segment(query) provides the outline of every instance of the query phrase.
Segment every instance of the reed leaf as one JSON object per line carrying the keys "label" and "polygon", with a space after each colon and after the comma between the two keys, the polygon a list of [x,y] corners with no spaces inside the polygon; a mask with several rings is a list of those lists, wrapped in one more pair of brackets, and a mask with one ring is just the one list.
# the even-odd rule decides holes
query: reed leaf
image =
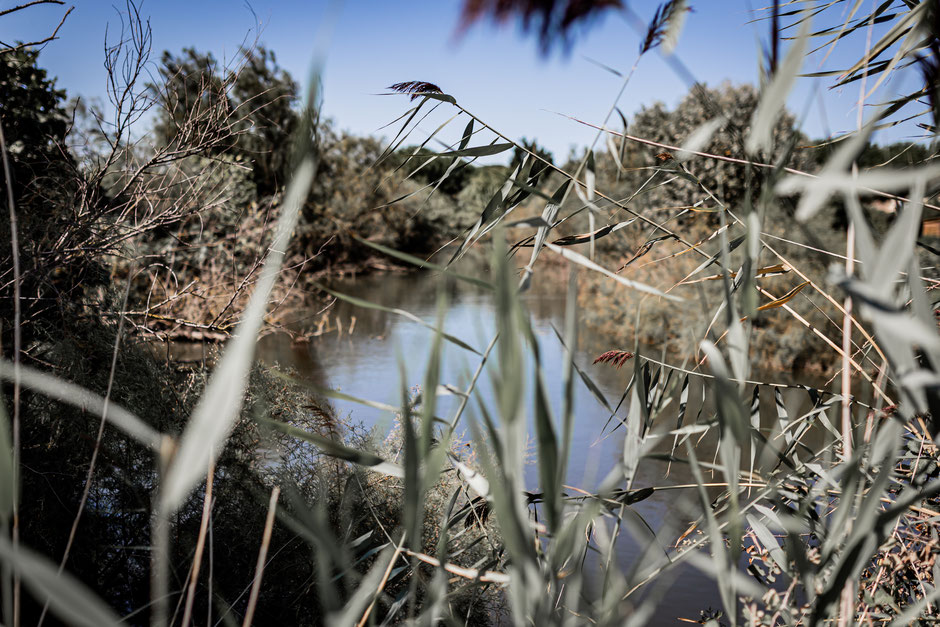
{"label": "reed leaf", "polygon": [[308,154],[299,164],[288,187],[272,244],[258,283],[236,332],[236,337],[227,347],[192,415],[181,437],[179,446],[168,467],[161,489],[161,506],[165,512],[174,512],[180,507],[191,491],[204,476],[209,463],[217,457],[241,410],[248,373],[253,361],[255,344],[273,287],[281,268],[291,235],[296,227],[300,211],[311,187],[316,169],[316,159]]}
{"label": "reed leaf", "polygon": [[404,471],[400,465],[389,462],[375,454],[351,448],[333,439],[281,422],[260,417],[255,417],[259,423],[275,429],[289,436],[315,444],[325,453],[333,457],[358,464],[376,472],[389,476],[400,478],[404,478]]}
{"label": "reed leaf", "polygon": [[106,603],[84,584],[66,572],[59,572],[57,566],[41,555],[20,545],[15,548],[7,537],[0,537],[0,559],[10,564],[15,572],[32,592],[36,599],[48,599],[50,609],[61,619],[68,624],[91,627],[118,627],[124,623]]}
{"label": "reed leaf", "polygon": [[4,526],[8,524],[13,513],[18,497],[18,472],[14,465],[14,459],[12,441],[10,435],[9,417],[4,404],[0,402],[0,523]]}
{"label": "reed leaf", "polygon": [[802,21],[799,33],[787,52],[782,64],[778,67],[769,86],[764,91],[751,119],[750,132],[745,143],[746,152],[753,155],[761,151],[768,152],[772,151],[773,131],[804,61],[805,51],[808,41],[811,21],[808,17]]}
{"label": "reed leaf", "polygon": [[757,307],[757,311],[764,311],[776,308],[779,308],[791,301],[809,282],[805,281],[789,291],[783,296],[761,306]]}
{"label": "reed leaf", "polygon": [[[67,382],[56,376],[48,374],[24,365],[20,365],[18,379],[23,387],[34,390],[60,402],[66,403],[87,411],[102,415],[107,421],[141,444],[155,451],[160,450],[165,437],[137,416],[111,401],[105,402],[104,398],[80,386]],[[14,381],[14,365],[6,360],[0,360],[0,379]]]}
{"label": "reed leaf", "polygon": [[545,247],[552,251],[573,262],[595,272],[602,274],[631,289],[661,297],[672,301],[679,302],[683,299],[674,295],[667,294],[657,289],[636,281],[630,280],[615,274],[592,261],[583,255],[550,243],[546,243]]}
{"label": "reed leaf", "polygon": [[681,148],[674,153],[673,158],[679,162],[686,162],[706,147],[714,134],[729,122],[725,117],[721,116],[708,121],[701,125],[692,132],[681,146]]}

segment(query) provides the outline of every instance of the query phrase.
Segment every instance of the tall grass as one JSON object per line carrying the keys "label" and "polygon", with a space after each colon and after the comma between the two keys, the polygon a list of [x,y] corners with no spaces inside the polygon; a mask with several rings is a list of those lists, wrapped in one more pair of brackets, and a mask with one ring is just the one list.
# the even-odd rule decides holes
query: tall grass
{"label": "tall grass", "polygon": [[[373,529],[356,537],[335,538],[322,502],[307,502],[297,485],[274,486],[244,624],[252,623],[276,516],[308,543],[317,563],[316,584],[330,625],[467,623],[475,604],[504,600],[488,617],[520,624],[646,624],[680,565],[691,563],[716,584],[721,613],[701,616],[707,624],[909,623],[937,616],[938,460],[936,414],[940,413],[940,339],[916,247],[928,189],[940,175],[939,166],[858,171],[851,166],[870,135],[894,111],[882,107],[837,147],[817,174],[786,167],[795,145],[775,146],[773,130],[813,36],[808,14],[796,14],[802,27],[780,62],[773,64],[750,124],[717,115],[679,146],[656,145],[666,155],[646,172],[660,182],[678,178],[696,183],[717,207],[710,237],[691,240],[678,222],[662,219],[598,189],[593,149],[571,169],[536,167],[542,157],[493,128],[432,84],[417,81],[393,85],[413,103],[387,155],[412,135],[427,108],[452,108],[448,124],[467,121],[458,143],[422,160],[453,159],[442,180],[465,160],[521,148],[528,155],[502,184],[446,262],[434,264],[375,245],[402,261],[433,269],[445,281],[466,281],[494,292],[496,333],[484,352],[443,330],[447,307],[442,289],[438,320],[427,325],[434,338],[417,398],[402,380],[401,407],[355,398],[396,415],[398,434],[386,448],[371,450],[275,420],[259,419],[259,425],[312,444],[357,470],[356,481],[384,481],[401,491],[400,515],[390,521],[371,511]],[[298,157],[260,282],[185,429],[177,436],[159,432],[131,412],[64,381],[13,363],[0,364],[0,377],[62,401],[97,410],[127,436],[152,450],[159,482],[151,533],[153,626],[169,625],[174,594],[167,567],[173,515],[205,480],[239,415],[270,291],[317,167],[309,125],[298,140]],[[577,385],[599,390],[588,372],[574,361],[580,323],[578,285],[589,273],[666,307],[703,306],[704,332],[697,338],[699,359],[653,358],[640,343],[602,354],[597,361],[632,366],[633,375],[612,415],[613,432],[622,440],[623,454],[595,486],[569,486]],[[812,298],[832,324],[806,331],[825,338],[846,385],[839,392],[766,380],[751,355],[756,320],[778,313],[805,322],[791,302]],[[835,264],[827,276],[815,276],[780,253],[764,231],[770,206],[795,202],[795,222],[832,209],[833,196],[845,203],[858,271]],[[13,572],[3,578],[4,617],[9,614],[14,576],[64,621],[86,625],[121,625],[117,612],[43,556],[4,538],[0,556]],[[649,230],[645,250],[661,248],[665,264],[680,250],[701,260],[686,282],[709,270],[719,285],[719,303],[697,302],[693,288],[646,283],[616,270],[595,243],[622,235],[624,222],[635,220]],[[554,406],[544,372],[545,358],[520,296],[547,253],[571,265],[563,339],[562,405]],[[652,457],[688,466],[696,484],[686,487],[697,518],[688,529],[651,529],[633,507],[664,487],[634,485],[638,467]],[[937,37],[925,3],[896,10],[894,40],[907,33],[893,61],[873,68],[875,50],[893,42],[876,42],[848,74],[890,72],[899,61],[919,58],[918,37]],[[753,185],[741,206],[730,206],[695,175],[703,162],[732,158],[746,167]],[[4,415],[0,427],[0,520],[8,527],[17,497],[15,454]],[[685,3],[667,2],[644,34],[638,59],[677,38]],[[898,195],[904,208],[879,242],[864,216],[859,199],[872,193]],[[479,366],[464,390],[440,379],[445,341],[473,355]],[[490,248],[491,271],[485,278],[460,275],[450,266],[473,246]],[[727,126],[740,137],[740,153],[730,156],[706,152],[710,135]],[[650,547],[636,563],[618,563],[617,545],[631,537]],[[811,401],[810,411],[798,413],[781,399],[785,387],[801,388]],[[526,449],[533,439],[539,486],[525,483]],[[608,119],[597,125],[597,140],[643,141],[608,128]],[[465,429],[472,435],[472,459],[455,452],[456,434]],[[457,393],[462,400],[451,415],[440,416],[438,396]],[[493,377],[494,398],[483,398],[477,384],[484,370]],[[518,272],[510,252],[531,245],[529,261]],[[564,228],[586,216],[587,230],[561,237]],[[761,420],[761,403],[775,406],[773,425]],[[497,136],[491,143],[472,143],[482,127]],[[850,16],[835,37],[864,23]],[[636,306],[637,326],[655,323]],[[713,448],[694,443],[707,433],[715,435]],[[308,122],[314,119],[316,99],[310,96]],[[774,281],[799,276],[796,287]],[[370,304],[331,291],[361,307]]]}

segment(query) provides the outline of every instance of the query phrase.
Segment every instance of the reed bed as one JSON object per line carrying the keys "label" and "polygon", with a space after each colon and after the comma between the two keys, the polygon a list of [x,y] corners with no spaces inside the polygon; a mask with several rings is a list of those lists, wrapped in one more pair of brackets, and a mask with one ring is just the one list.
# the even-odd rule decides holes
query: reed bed
{"label": "reed bed", "polygon": [[[417,151],[399,167],[415,171],[434,159],[449,163],[439,180],[405,195],[430,194],[453,172],[478,158],[520,149],[525,154],[462,237],[429,261],[365,240],[377,253],[438,273],[442,285],[461,280],[494,293],[496,332],[485,347],[443,332],[448,292],[442,288],[437,321],[422,321],[434,339],[417,392],[403,380],[400,406],[308,386],[312,398],[339,397],[384,410],[397,424],[384,442],[345,433],[329,419],[303,423],[284,413],[243,410],[259,334],[305,198],[317,174],[316,93],[309,94],[297,141],[297,157],[265,258],[238,322],[180,433],[160,428],[104,397],[12,360],[0,363],[0,377],[14,385],[93,412],[153,461],[149,620],[156,627],[177,623],[174,605],[183,603],[182,624],[204,620],[189,610],[192,596],[209,598],[213,573],[204,571],[205,531],[183,582],[170,574],[179,517],[189,511],[213,519],[212,478],[229,438],[245,424],[284,447],[257,501],[263,520],[250,590],[222,612],[234,622],[261,624],[273,535],[288,528],[313,567],[296,592],[315,594],[321,611],[309,621],[337,625],[420,624],[647,625],[678,568],[690,563],[717,586],[714,607],[686,620],[711,625],[915,624],[937,620],[940,460],[935,442],[940,401],[940,341],[932,296],[936,250],[918,246],[922,220],[936,210],[937,161],[903,167],[852,167],[874,129],[896,122],[900,105],[928,98],[927,132],[936,130],[937,4],[891,2],[823,28],[814,2],[772,6],[765,79],[749,120],[728,115],[702,91],[711,118],[676,145],[613,128],[616,100],[585,157],[562,168],[482,120],[436,84],[411,80],[390,86],[409,101],[381,162],[416,135],[425,115],[442,113],[447,121],[417,142],[425,149],[457,124],[457,139],[437,152]],[[568,469],[578,408],[575,391],[601,397],[589,369],[572,359],[587,302],[577,296],[587,276],[629,294],[634,328],[661,323],[645,309],[698,308],[692,352],[652,354],[640,341],[599,354],[595,366],[633,370],[607,428],[623,445],[615,465],[592,485],[572,485]],[[878,80],[905,64],[922,64],[924,88],[871,110],[854,133],[838,139],[819,170],[794,168],[795,136],[783,142],[775,129],[808,49],[863,31],[876,20],[892,26],[837,78],[839,85]],[[50,559],[17,541],[18,473],[18,406],[0,421],[0,506],[3,616],[13,625],[26,590],[64,622],[117,626],[143,608],[111,607]],[[562,403],[554,405],[543,374],[545,357],[521,299],[545,256],[569,264]],[[765,378],[752,348],[755,336],[770,316],[788,317],[806,342],[819,342],[835,372],[831,386],[816,387]],[[637,469],[650,458],[688,467],[696,483],[682,487],[694,522],[686,528],[652,528],[635,508],[663,486],[636,485]],[[843,249],[822,250],[829,268],[801,267],[768,220],[785,214],[792,247],[815,247],[811,220],[840,208],[848,217]],[[655,151],[655,162],[637,167],[645,181],[624,197],[598,185],[598,142],[619,170],[623,146],[638,142]],[[642,27],[637,62],[654,53],[672,54],[687,3],[670,0]],[[663,214],[641,201],[648,186],[689,185],[704,201]],[[716,162],[734,163],[747,183],[733,202],[702,181]],[[444,345],[470,356],[477,365],[462,387],[440,377]],[[646,254],[663,266],[694,259],[682,282],[670,284],[632,270]],[[889,227],[874,233],[861,203],[872,196],[898,200],[900,209]],[[489,249],[489,272],[478,276],[461,275],[453,265],[472,248]],[[649,547],[635,563],[619,563],[617,544],[632,539]],[[304,476],[303,451],[326,456],[321,475]],[[604,248],[630,232],[628,264]],[[710,149],[717,132],[735,141],[732,155]],[[524,482],[528,450],[533,450],[539,485]],[[493,378],[495,397],[482,398],[478,384],[482,375]],[[787,389],[806,396],[806,411],[784,401]],[[456,409],[442,416],[441,396],[458,396]],[[708,232],[690,218],[708,212]],[[556,27],[545,18],[544,38]],[[620,74],[624,90],[632,73]]]}

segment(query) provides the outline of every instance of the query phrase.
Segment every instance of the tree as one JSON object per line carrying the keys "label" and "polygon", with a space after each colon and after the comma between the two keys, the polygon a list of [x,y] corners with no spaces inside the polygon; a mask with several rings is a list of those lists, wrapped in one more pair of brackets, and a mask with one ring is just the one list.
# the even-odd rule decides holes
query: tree
{"label": "tree", "polygon": [[[224,132],[219,125],[234,107],[229,98],[231,83],[222,78],[217,62],[211,53],[201,53],[192,48],[185,48],[178,57],[165,50],[162,56],[158,72],[161,82],[150,85],[162,107],[154,129],[157,139],[166,146]],[[234,142],[212,148],[214,153],[229,149],[233,146]]]}
{"label": "tree", "polygon": [[280,189],[286,182],[290,172],[292,136],[299,122],[295,106],[298,100],[298,86],[289,73],[278,65],[274,53],[260,46],[248,54],[234,81],[232,95],[236,107],[247,109],[241,125],[245,132],[239,134],[236,147],[237,154],[253,164],[254,179],[260,196],[269,195]]}
{"label": "tree", "polygon": [[[65,91],[56,89],[54,79],[49,79],[45,70],[36,65],[37,51],[23,49],[0,56],[0,114],[10,165],[11,181],[0,171],[0,179],[13,195],[17,217],[23,312],[22,319],[27,323],[39,312],[49,309],[60,296],[66,296],[79,289],[82,281],[90,281],[92,268],[101,268],[90,259],[66,266],[54,262],[55,252],[89,234],[87,229],[75,224],[79,209],[72,200],[77,193],[76,165],[65,144],[70,120],[63,106]],[[12,320],[14,278],[13,273],[10,215],[5,206],[0,218],[3,234],[0,238],[0,292],[3,296],[0,311],[4,320]],[[62,238],[63,232],[76,236]]]}
{"label": "tree", "polygon": [[246,51],[242,62],[235,68],[222,68],[212,54],[200,52],[193,48],[185,48],[179,56],[166,52],[162,55],[159,73],[162,82],[150,86],[161,105],[161,112],[155,126],[155,134],[164,145],[230,135],[229,141],[215,143],[209,154],[228,154],[251,165],[256,186],[261,196],[271,195],[283,187],[289,172],[291,156],[291,137],[298,124],[298,116],[293,107],[297,100],[298,86],[291,76],[277,64],[275,55],[263,46]]}
{"label": "tree", "polygon": [[[726,83],[716,89],[697,84],[672,111],[660,102],[643,108],[635,115],[630,127],[631,135],[674,146],[680,146],[698,129],[720,113],[726,120],[700,150],[707,153],[725,156],[742,154],[745,129],[740,126],[740,120],[750,120],[760,98],[759,92],[750,85],[737,86]],[[680,170],[680,175],[668,185],[658,186],[642,197],[648,205],[657,208],[690,206],[701,202],[708,206],[716,204],[708,192],[733,209],[744,199],[749,184],[746,166],[715,159],[693,157],[683,164],[701,183],[681,175],[681,169],[669,153],[660,148],[643,146],[628,152],[631,166],[640,165],[652,166],[662,164],[665,170]],[[773,128],[775,152],[767,158],[773,163],[788,151],[795,142],[797,150],[790,156],[788,165],[802,169],[809,167],[810,159],[797,148],[806,142],[795,128],[795,117],[784,111]],[[636,190],[650,174],[646,171],[631,171],[625,179],[629,190]],[[658,182],[662,182],[669,172],[664,172]]]}

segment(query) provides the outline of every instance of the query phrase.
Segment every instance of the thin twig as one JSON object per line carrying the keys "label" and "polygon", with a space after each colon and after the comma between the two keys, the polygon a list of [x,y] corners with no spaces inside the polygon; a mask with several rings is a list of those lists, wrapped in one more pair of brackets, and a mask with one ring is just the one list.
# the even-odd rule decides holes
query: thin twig
{"label": "thin twig", "polygon": [[182,622],[182,627],[188,627],[191,617],[195,594],[196,585],[198,580],[208,527],[208,522],[210,517],[212,505],[212,493],[214,474],[214,464],[210,461],[207,476],[202,515],[193,564],[191,572]]}
{"label": "thin twig", "polygon": [[366,609],[357,624],[357,627],[364,627],[380,595],[386,584],[399,555],[401,554],[405,538],[405,534],[403,533],[388,564],[381,580],[373,596],[372,601]]}
{"label": "thin twig", "polygon": [[[76,8],[73,6],[68,9],[51,35],[41,40],[30,42],[21,43],[14,46],[7,45],[0,50],[0,55],[12,53],[30,47],[40,46],[57,39],[57,35],[69,15],[69,14]],[[37,1],[8,10],[7,13],[25,8],[32,5],[49,2],[47,1],[37,0]],[[65,4],[61,2],[54,2],[57,4]],[[1,16],[6,13],[0,13]]]}
{"label": "thin twig", "polygon": [[62,0],[31,0],[31,1],[6,10],[0,10],[0,17],[2,17],[15,12],[26,9],[33,6],[44,4],[50,4],[63,5],[66,3]]}

